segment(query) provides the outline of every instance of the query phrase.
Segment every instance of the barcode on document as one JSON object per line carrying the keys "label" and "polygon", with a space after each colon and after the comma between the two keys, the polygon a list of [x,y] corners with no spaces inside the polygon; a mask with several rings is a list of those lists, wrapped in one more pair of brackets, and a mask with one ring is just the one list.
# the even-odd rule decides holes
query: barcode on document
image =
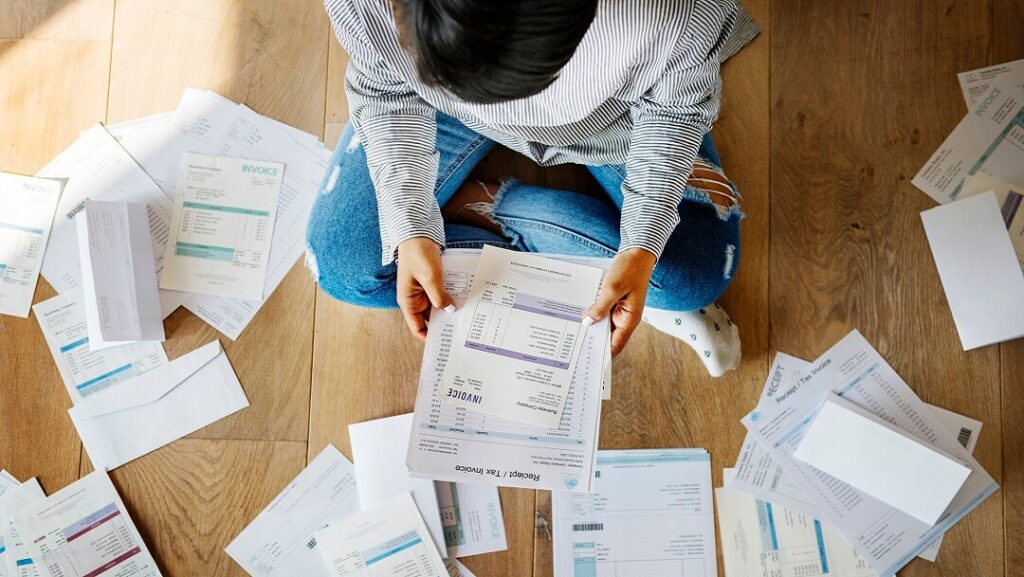
{"label": "barcode on document", "polygon": [[315,537],[312,537],[306,544],[307,548],[311,550],[316,548],[317,544],[317,541]]}
{"label": "barcode on document", "polygon": [[604,528],[603,523],[582,523],[578,524],[573,524],[572,529],[574,532],[595,531],[602,531]]}
{"label": "barcode on document", "polygon": [[962,427],[958,435],[958,442],[965,448],[967,448],[973,433],[970,429]]}

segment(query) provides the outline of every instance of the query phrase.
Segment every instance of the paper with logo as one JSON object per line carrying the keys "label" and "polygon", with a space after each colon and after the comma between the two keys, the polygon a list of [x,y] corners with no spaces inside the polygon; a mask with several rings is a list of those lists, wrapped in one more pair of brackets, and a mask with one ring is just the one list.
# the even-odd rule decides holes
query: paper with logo
{"label": "paper with logo", "polygon": [[462,306],[456,334],[438,395],[445,403],[543,427],[556,427],[560,420],[587,327],[583,324],[584,312],[595,300],[603,272],[599,269],[533,255],[484,246],[466,303]]}
{"label": "paper with logo", "polygon": [[1015,86],[1024,92],[1024,59],[958,73],[958,79],[968,108],[972,107],[980,101],[991,87],[994,82],[1001,82],[1006,85]]}
{"label": "paper with logo", "polygon": [[161,574],[106,472],[97,470],[47,498],[20,510],[12,520],[24,537],[33,560],[44,569],[44,574],[74,577],[159,577]]}
{"label": "paper with logo", "polygon": [[61,191],[61,182],[54,180],[28,177],[0,172],[0,314],[24,317],[28,316]]}
{"label": "paper with logo", "polygon": [[359,512],[360,508],[353,465],[332,445],[328,445],[224,550],[252,577],[328,577],[329,573],[317,548],[317,541],[312,535],[317,531]]}
{"label": "paper with logo", "polygon": [[285,168],[279,163],[203,155],[188,153],[182,159],[171,229],[171,239],[167,246],[166,261],[160,285],[163,289],[228,296],[260,301],[263,296],[278,204]]}
{"label": "paper with logo", "polygon": [[34,478],[5,491],[0,498],[0,550],[0,573],[6,577],[40,577],[42,573],[17,526],[12,521],[13,515],[25,507],[45,499],[45,495],[36,478]]}
{"label": "paper with logo", "polygon": [[410,494],[405,493],[382,505],[347,518],[315,533],[315,538],[330,575],[336,577],[448,577],[448,572]]}
{"label": "paper with logo", "polygon": [[476,483],[459,483],[440,481],[434,481],[447,550],[448,557],[463,557],[507,550],[506,534],[498,490],[495,486]]}

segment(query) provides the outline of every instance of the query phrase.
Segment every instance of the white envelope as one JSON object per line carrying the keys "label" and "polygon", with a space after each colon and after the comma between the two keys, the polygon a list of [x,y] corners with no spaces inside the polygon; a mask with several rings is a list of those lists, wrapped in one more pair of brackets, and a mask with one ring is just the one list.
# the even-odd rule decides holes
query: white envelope
{"label": "white envelope", "polygon": [[248,406],[248,401],[232,368],[218,341],[213,341],[161,367],[93,394],[68,411],[94,466],[110,470],[144,455]]}

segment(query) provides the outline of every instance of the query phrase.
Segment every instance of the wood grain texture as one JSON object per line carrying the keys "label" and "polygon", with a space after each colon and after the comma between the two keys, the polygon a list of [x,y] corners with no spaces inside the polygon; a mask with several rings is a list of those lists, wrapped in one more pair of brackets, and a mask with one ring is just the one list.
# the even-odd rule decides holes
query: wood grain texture
{"label": "wood grain texture", "polygon": [[[771,84],[771,335],[771,348],[813,359],[849,331],[857,327],[923,399],[985,422],[975,456],[996,479],[1002,475],[998,348],[963,353],[920,224],[919,212],[935,204],[909,181],[965,112],[955,74],[982,61],[988,48],[989,4],[985,0],[939,3],[923,0],[849,2],[804,0],[772,1]],[[1002,494],[996,494],[947,534],[937,565],[915,559],[902,575],[998,575],[1003,573]]]}

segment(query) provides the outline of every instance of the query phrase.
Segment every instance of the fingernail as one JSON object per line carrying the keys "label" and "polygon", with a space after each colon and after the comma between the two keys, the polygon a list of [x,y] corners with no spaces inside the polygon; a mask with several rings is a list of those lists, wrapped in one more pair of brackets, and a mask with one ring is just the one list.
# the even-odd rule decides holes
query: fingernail
{"label": "fingernail", "polygon": [[454,304],[450,304],[446,306],[445,306],[443,310],[450,314],[456,312],[456,308]]}
{"label": "fingernail", "polygon": [[581,324],[585,328],[590,326],[594,324],[595,320],[589,316],[584,316],[584,317]]}

